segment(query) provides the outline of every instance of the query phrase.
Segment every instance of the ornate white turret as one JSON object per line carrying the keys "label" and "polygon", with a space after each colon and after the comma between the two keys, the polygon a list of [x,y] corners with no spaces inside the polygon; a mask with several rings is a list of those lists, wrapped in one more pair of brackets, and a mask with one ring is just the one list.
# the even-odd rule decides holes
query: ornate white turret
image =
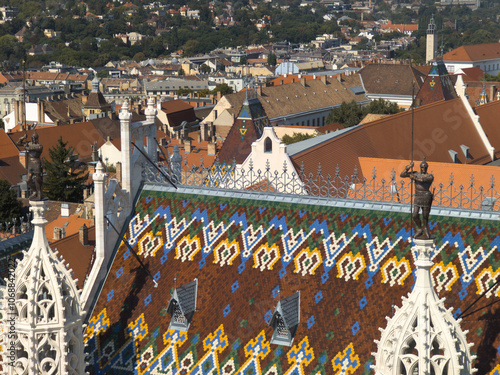
{"label": "ornate white turret", "polygon": [[[62,258],[57,259],[57,253],[51,250],[48,244],[44,228],[47,222],[44,216],[46,209],[46,201],[30,201],[35,229],[33,241],[28,252],[25,252],[23,260],[19,262],[15,271],[15,300],[13,305],[6,301],[4,306],[7,306],[7,317],[3,323],[9,325],[12,320],[15,324],[15,338],[8,338],[5,342],[9,343],[4,349],[4,374],[84,374],[85,364],[82,317],[84,313],[81,309],[76,282],[71,276],[71,272],[64,264]],[[9,332],[9,327],[4,327],[4,331]]]}
{"label": "ornate white turret", "polygon": [[156,120],[157,110],[156,110],[154,98],[150,96],[147,102],[147,107],[145,111],[146,121],[153,123],[153,126],[148,128],[146,132],[147,140],[147,149],[146,151],[149,157],[153,162],[157,162],[157,147],[155,137],[156,139]]}
{"label": "ornate white turret", "polygon": [[475,358],[471,356],[464,332],[460,329],[460,324],[453,316],[450,309],[445,309],[443,300],[439,300],[433,288],[430,270],[433,263],[430,259],[430,254],[434,249],[434,241],[414,239],[415,243],[414,248],[417,254],[417,259],[415,263],[417,270],[417,279],[413,290],[407,298],[403,297],[403,304],[400,309],[396,307],[396,312],[392,318],[387,318],[388,322],[387,328],[382,331],[381,341],[376,341],[378,348],[377,353],[372,353],[375,357],[375,363],[374,367],[376,375],[469,375],[475,371],[472,367],[472,362]]}

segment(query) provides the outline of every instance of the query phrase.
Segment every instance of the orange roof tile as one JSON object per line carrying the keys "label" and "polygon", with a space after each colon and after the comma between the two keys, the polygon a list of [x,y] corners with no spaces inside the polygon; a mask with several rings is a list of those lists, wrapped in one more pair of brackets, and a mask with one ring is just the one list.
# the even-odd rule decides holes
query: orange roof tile
{"label": "orange roof tile", "polygon": [[[493,177],[497,182],[500,177],[500,169],[496,166],[432,162],[428,162],[429,165],[428,172],[434,174],[434,185],[438,190],[441,183],[445,190],[450,184],[452,178],[454,186],[458,189],[461,185],[466,189],[473,182],[478,192],[481,186],[487,191]],[[370,181],[373,172],[376,171],[376,179],[379,183],[383,178],[389,186],[394,175],[397,186],[399,186],[402,179],[399,174],[404,170],[406,165],[410,164],[410,160],[359,157],[359,162],[361,169],[363,175]],[[414,162],[414,170],[418,171],[421,160]],[[399,196],[405,203],[409,203],[409,197],[403,198],[404,195]],[[500,199],[500,192],[496,196]]]}
{"label": "orange roof tile", "polygon": [[79,228],[85,224],[88,228],[93,224],[93,220],[81,218],[76,214],[65,217],[60,216],[55,220],[50,222],[45,226],[45,230],[48,241],[50,242],[54,241],[54,227],[65,227],[65,236],[69,236],[79,232]]}
{"label": "orange roof tile", "polygon": [[[341,176],[351,175],[356,167],[360,168],[358,157],[372,157],[398,159],[406,160],[410,157],[411,147],[411,132],[412,114],[410,110],[396,114],[388,116],[353,129],[339,136],[292,156],[293,163],[299,168],[303,162],[306,173],[311,172],[315,174],[320,163],[324,174],[334,176],[338,165]],[[492,160],[460,98],[450,100],[438,102],[422,106],[414,110],[414,155],[416,159],[425,156],[428,161],[443,162],[451,161],[448,150],[452,149],[458,152],[461,144],[465,144],[470,148],[470,152],[473,159],[467,162],[475,164],[484,164]],[[459,155],[461,163],[463,158]]]}
{"label": "orange roof tile", "polygon": [[95,238],[95,227],[93,226],[88,229],[89,244],[85,247],[79,240],[79,234],[78,232],[61,239],[50,244],[52,249],[57,249],[59,253],[63,258],[66,263],[69,263],[69,267],[73,270],[73,277],[78,280],[77,286],[81,290],[86,277],[90,272],[94,258]]}
{"label": "orange roof tile", "polygon": [[443,61],[478,61],[490,59],[496,59],[500,58],[500,43],[489,43],[469,45],[461,46],[443,55]]}

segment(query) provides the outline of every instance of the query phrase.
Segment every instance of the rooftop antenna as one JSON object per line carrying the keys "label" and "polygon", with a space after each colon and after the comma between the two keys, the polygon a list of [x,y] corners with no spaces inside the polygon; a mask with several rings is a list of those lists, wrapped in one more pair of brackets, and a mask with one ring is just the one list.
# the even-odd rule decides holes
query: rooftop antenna
{"label": "rooftop antenna", "polygon": [[22,117],[21,122],[22,120],[22,129],[26,131],[27,131],[26,116],[26,77],[25,68],[26,60],[23,60],[23,100]]}
{"label": "rooftop antenna", "polygon": [[[411,168],[411,172],[413,172],[414,152],[414,119],[415,97],[415,80],[413,80],[412,83],[412,95],[411,118],[411,163],[412,167]],[[410,204],[410,216],[411,238],[413,238],[413,229],[414,225],[413,220],[413,215],[412,215],[414,207],[413,206],[413,184],[414,183],[410,182],[411,187]]]}

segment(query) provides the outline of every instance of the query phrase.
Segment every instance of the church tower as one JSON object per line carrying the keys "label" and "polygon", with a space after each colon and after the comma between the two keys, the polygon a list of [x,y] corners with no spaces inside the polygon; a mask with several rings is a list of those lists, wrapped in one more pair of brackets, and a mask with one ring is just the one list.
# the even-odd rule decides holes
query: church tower
{"label": "church tower", "polygon": [[111,111],[111,104],[107,103],[103,95],[100,91],[99,87],[100,83],[96,75],[92,81],[92,90],[88,97],[86,98],[86,102],[84,103],[83,110],[86,117],[90,119],[100,117],[110,111]]}
{"label": "church tower", "polygon": [[62,257],[58,259],[56,253],[49,248],[44,228],[47,222],[45,218],[46,200],[30,201],[30,209],[33,213],[34,237],[29,251],[24,253],[24,259],[17,264],[14,280],[9,278],[9,288],[13,287],[15,295],[14,301],[5,299],[3,303],[3,324],[4,340],[2,356],[3,373],[8,375],[21,374],[60,374],[83,375],[86,368],[83,338],[83,324],[82,320],[84,313],[80,305],[80,293],[69,269],[64,265]]}
{"label": "church tower", "polygon": [[377,353],[372,353],[375,357],[375,363],[374,367],[376,375],[431,375],[470,375],[476,371],[472,367],[472,362],[475,358],[470,352],[470,345],[466,340],[466,332],[462,331],[459,323],[461,319],[456,320],[452,313],[452,309],[446,309],[444,305],[444,299],[439,299],[433,288],[430,270],[432,266],[431,253],[436,251],[433,239],[414,239],[415,244],[412,250],[416,257],[416,283],[408,298],[404,297],[402,307],[396,309],[393,318],[386,318],[388,322],[386,329],[380,329],[382,333],[380,341],[375,341],[378,347]]}
{"label": "church tower", "polygon": [[434,60],[436,56],[437,44],[437,31],[435,21],[433,16],[432,16],[427,28],[426,49],[426,63],[428,63],[432,60]]}

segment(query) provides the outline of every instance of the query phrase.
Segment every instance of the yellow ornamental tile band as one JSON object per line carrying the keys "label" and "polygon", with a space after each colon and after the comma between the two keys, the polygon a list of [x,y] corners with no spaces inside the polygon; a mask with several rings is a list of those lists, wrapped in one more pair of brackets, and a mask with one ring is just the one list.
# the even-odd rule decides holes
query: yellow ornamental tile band
{"label": "yellow ornamental tile band", "polygon": [[214,250],[214,263],[220,265],[218,266],[232,265],[233,262],[237,257],[240,253],[239,243],[234,239],[231,243],[227,240],[223,240]]}
{"label": "yellow ornamental tile band", "polygon": [[359,356],[354,352],[354,348],[351,342],[344,350],[344,351],[337,354],[332,361],[333,369],[335,375],[347,375],[352,374],[360,367],[360,363]]}
{"label": "yellow ornamental tile band", "polygon": [[280,258],[280,252],[278,247],[274,246],[268,247],[267,243],[259,247],[253,254],[254,264],[253,268],[258,268],[261,272],[265,270],[273,270],[273,267]]}
{"label": "yellow ornamental tile band", "polygon": [[92,338],[94,335],[98,335],[102,331],[106,330],[110,324],[109,318],[107,316],[106,308],[104,308],[98,315],[93,317],[89,322],[85,333],[84,342],[85,342]]}
{"label": "yellow ornamental tile band", "polygon": [[307,247],[300,252],[294,259],[295,267],[295,273],[299,273],[303,276],[310,275],[314,275],[316,270],[322,263],[322,258],[320,250],[311,250]]}
{"label": "yellow ornamental tile band", "polygon": [[362,271],[366,268],[366,264],[363,256],[360,252],[354,257],[351,252],[344,255],[337,264],[338,275],[337,276],[338,278],[342,278],[346,281],[351,280],[349,279],[357,280]]}
{"label": "yellow ornamental tile band", "polygon": [[153,236],[153,232],[148,232],[140,239],[139,244],[139,250],[138,254],[143,256],[145,258],[149,256],[154,257],[159,249],[163,247],[163,242],[162,238],[157,236]]}
{"label": "yellow ornamental tile band", "polygon": [[431,269],[431,274],[435,288],[436,292],[438,293],[442,290],[450,291],[454,283],[459,279],[459,275],[456,266],[451,263],[446,266],[445,267],[443,261],[435,264]]}
{"label": "yellow ornamental tile band", "polygon": [[411,269],[410,262],[404,257],[398,262],[396,255],[387,261],[381,268],[382,278],[382,283],[389,283],[390,286],[399,285],[404,285],[405,280],[411,273]]}
{"label": "yellow ornamental tile band", "polygon": [[[481,295],[486,292],[497,279],[500,274],[500,269],[494,272],[491,266],[489,268],[483,269],[479,275],[475,280],[477,288],[477,295]],[[495,296],[500,297],[500,285],[487,292],[484,297],[489,298]]]}
{"label": "yellow ornamental tile band", "polygon": [[193,261],[194,257],[200,250],[201,246],[199,238],[195,236],[191,239],[191,235],[187,235],[181,239],[178,243],[176,247],[176,254],[175,259],[179,259],[183,262],[188,261]]}

